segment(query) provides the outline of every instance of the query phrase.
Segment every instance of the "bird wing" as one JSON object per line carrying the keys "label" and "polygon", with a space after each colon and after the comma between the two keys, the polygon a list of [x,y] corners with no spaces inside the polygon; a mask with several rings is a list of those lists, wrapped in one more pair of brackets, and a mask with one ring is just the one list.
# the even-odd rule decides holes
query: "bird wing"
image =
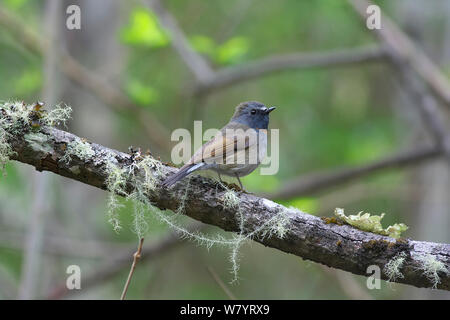
{"label": "bird wing", "polygon": [[236,163],[237,159],[245,158],[248,153],[253,151],[257,146],[257,134],[256,130],[252,130],[245,132],[248,134],[242,134],[242,131],[225,132],[225,129],[221,129],[211,140],[206,143],[196,152],[188,163],[200,163],[200,162],[225,164],[230,163]]}

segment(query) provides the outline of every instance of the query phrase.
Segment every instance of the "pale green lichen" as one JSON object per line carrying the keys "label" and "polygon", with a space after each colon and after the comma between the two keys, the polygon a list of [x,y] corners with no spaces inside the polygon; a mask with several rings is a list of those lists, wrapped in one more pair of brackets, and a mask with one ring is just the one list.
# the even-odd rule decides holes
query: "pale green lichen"
{"label": "pale green lichen", "polygon": [[229,209],[233,209],[238,208],[240,203],[240,199],[233,190],[227,188],[223,196],[223,204],[224,208]]}
{"label": "pale green lichen", "polygon": [[108,201],[108,211],[107,213],[108,221],[113,227],[114,231],[119,232],[121,228],[120,221],[117,210],[123,207],[116,195],[128,196],[125,190],[127,181],[127,173],[125,169],[121,168],[113,163],[109,161],[106,166],[107,177],[105,181],[106,186],[110,193]]}
{"label": "pale green lichen", "polygon": [[52,153],[53,151],[53,147],[47,143],[49,140],[47,135],[37,132],[31,132],[25,135],[24,134],[24,139],[33,150],[44,153]]}
{"label": "pale green lichen", "polygon": [[73,174],[78,175],[81,173],[81,170],[79,166],[73,166],[68,169],[73,173]]}
{"label": "pale green lichen", "polygon": [[405,252],[400,252],[385,265],[383,270],[387,277],[388,277],[388,281],[392,282],[400,278],[404,278],[404,277],[400,270],[403,265],[405,261],[407,256]]}
{"label": "pale green lichen", "polygon": [[6,164],[9,162],[10,158],[14,153],[8,141],[8,139],[23,132],[25,127],[29,125],[30,118],[29,118],[31,110],[28,106],[21,102],[4,102],[0,104],[0,110],[1,114],[0,123],[0,170],[3,170]]}
{"label": "pale green lichen", "polygon": [[270,219],[265,229],[262,233],[261,237],[270,237],[275,236],[281,239],[283,239],[286,235],[289,230],[290,219],[288,213],[292,208],[287,209],[283,207],[279,212]]}
{"label": "pale green lichen", "polygon": [[[71,108],[66,106],[59,105],[49,112],[45,112],[41,110],[42,104],[28,105],[22,102],[17,101],[15,102],[4,102],[0,103],[0,110],[1,114],[0,123],[0,169],[1,171],[14,153],[8,142],[9,138],[27,133],[23,138],[30,143],[31,147],[43,152],[49,152],[51,147],[46,144],[47,137],[41,133],[27,132],[32,128],[37,128],[41,125],[54,125],[64,123],[70,118]],[[34,126],[34,121],[38,121],[38,125]]]}
{"label": "pale green lichen", "polygon": [[64,155],[61,159],[60,161],[65,162],[63,163],[68,164],[72,161],[72,157],[76,157],[83,161],[87,161],[95,155],[95,151],[92,149],[91,144],[84,140],[79,138],[76,138],[68,144]]}
{"label": "pale green lichen", "polygon": [[418,269],[422,270],[424,275],[432,284],[433,289],[437,288],[437,285],[441,282],[440,278],[439,273],[450,275],[450,271],[447,268],[444,263],[438,260],[434,255],[430,254],[419,254],[414,258],[418,261],[419,265]]}
{"label": "pale green lichen", "polygon": [[0,171],[3,171],[10,158],[14,153],[7,139],[7,135],[6,131],[1,128],[0,129]]}
{"label": "pale green lichen", "polygon": [[144,174],[143,184],[146,191],[153,191],[156,189],[158,180],[162,175],[163,164],[159,161],[150,156],[145,156],[139,161],[133,164],[136,169],[142,171]]}
{"label": "pale green lichen", "polygon": [[50,126],[61,125],[62,123],[65,127],[67,121],[71,118],[72,109],[70,106],[63,104],[57,104],[53,109],[42,114],[40,121],[42,124]]}
{"label": "pale green lichen", "polygon": [[408,228],[405,224],[401,223],[390,226],[385,229],[382,226],[381,221],[385,214],[383,212],[380,216],[374,215],[370,215],[370,213],[366,213],[360,212],[356,215],[352,215],[346,216],[344,213],[344,209],[336,208],[335,213],[336,217],[337,217],[346,223],[352,226],[361,230],[388,236],[395,238],[399,238],[402,232],[406,231]]}
{"label": "pale green lichen", "polygon": [[182,196],[181,196],[179,204],[177,209],[176,212],[179,215],[184,214],[185,210],[185,207],[188,196],[188,193],[190,189],[191,176],[189,176],[185,179],[186,181],[186,183],[185,190]]}
{"label": "pale green lichen", "polygon": [[126,199],[132,201],[133,205],[133,216],[132,231],[137,235],[139,239],[143,238],[148,231],[148,224],[145,215],[148,211],[149,207],[145,203],[141,201],[145,197],[139,190],[130,194]]}
{"label": "pale green lichen", "polygon": [[27,105],[22,102],[16,102],[7,102],[0,104],[0,108],[2,111],[2,118],[0,121],[0,125],[4,130],[9,132],[10,135],[14,135],[23,132],[24,128],[28,126],[30,122],[30,116],[32,111],[32,107]]}

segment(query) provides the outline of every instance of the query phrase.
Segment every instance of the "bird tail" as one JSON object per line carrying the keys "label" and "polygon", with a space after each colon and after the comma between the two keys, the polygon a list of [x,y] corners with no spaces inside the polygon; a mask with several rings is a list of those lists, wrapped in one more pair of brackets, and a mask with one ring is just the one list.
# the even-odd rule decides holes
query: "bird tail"
{"label": "bird tail", "polygon": [[165,187],[169,187],[171,186],[191,173],[197,170],[202,167],[205,163],[200,163],[196,164],[188,164],[184,166],[177,172],[166,179],[162,182],[162,186]]}

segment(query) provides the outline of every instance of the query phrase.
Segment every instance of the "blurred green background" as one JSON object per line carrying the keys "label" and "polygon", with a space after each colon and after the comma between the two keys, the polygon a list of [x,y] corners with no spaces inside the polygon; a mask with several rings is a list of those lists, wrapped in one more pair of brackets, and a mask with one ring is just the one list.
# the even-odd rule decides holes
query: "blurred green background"
{"label": "blurred green background", "polygon": [[[0,26],[0,100],[45,101],[47,106],[63,101],[75,110],[67,130],[92,141],[124,151],[131,145],[149,149],[163,160],[170,161],[170,153],[151,141],[139,120],[145,115],[158,120],[167,130],[164,144],[170,144],[170,132],[178,127],[192,129],[194,120],[203,120],[203,129],[223,127],[240,101],[256,100],[279,107],[271,116],[270,127],[280,129],[280,170],[275,176],[262,176],[256,171],[242,181],[251,192],[274,193],[290,179],[312,173],[366,164],[414,147],[428,138],[418,115],[396,80],[389,65],[381,61],[336,67],[293,70],[268,75],[200,95],[195,94],[195,77],[173,48],[170,32],[161,27],[156,15],[139,1],[100,0],[86,1],[0,0],[0,8],[7,11],[49,45],[44,56],[32,51],[14,32],[15,26]],[[117,235],[105,218],[107,193],[52,174],[34,172],[33,167],[11,162],[0,180],[0,298],[22,298],[115,299],[119,297],[131,264],[131,255],[137,244],[137,236],[131,231],[132,209],[128,204],[120,212],[124,229]],[[240,282],[231,285],[229,251],[219,248],[208,249],[181,239],[139,264],[128,294],[133,299],[228,299],[215,277],[220,278],[235,296],[242,299],[365,299],[450,298],[447,293],[382,282],[381,290],[367,290],[365,278],[329,268],[253,243],[245,245],[241,252]],[[300,52],[322,52],[376,44],[376,40],[345,0],[297,1],[242,0],[190,1],[168,0],[163,2],[186,35],[192,48],[206,59],[215,70],[243,65],[254,60],[278,54]],[[449,242],[449,206],[450,172],[445,162],[431,161],[417,167],[385,171],[328,190],[278,202],[321,216],[331,216],[335,207],[344,207],[347,213],[368,212],[375,214],[386,213],[384,225],[402,221],[410,227],[405,236],[419,240]],[[375,2],[416,41],[445,72],[450,70],[450,7],[448,1],[397,0]],[[114,108],[89,90],[69,79],[57,61],[60,50],[66,51],[90,71],[127,96],[139,109]],[[82,290],[55,294],[67,279],[66,268],[70,264],[80,265],[82,271]],[[167,236],[168,228],[149,216],[150,229],[144,247],[155,245]],[[66,30],[66,11],[71,3],[81,7],[81,30]],[[94,272],[96,285],[89,286],[83,279]],[[101,278],[103,271],[122,265],[109,277]],[[215,227],[205,227],[206,233],[223,233]],[[27,270],[30,259],[34,262],[32,270]]]}

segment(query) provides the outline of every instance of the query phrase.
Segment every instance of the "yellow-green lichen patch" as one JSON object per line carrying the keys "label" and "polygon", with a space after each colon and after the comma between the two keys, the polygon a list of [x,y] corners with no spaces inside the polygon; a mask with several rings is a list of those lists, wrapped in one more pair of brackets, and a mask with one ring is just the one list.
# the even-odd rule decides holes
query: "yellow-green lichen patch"
{"label": "yellow-green lichen patch", "polygon": [[358,229],[382,235],[389,236],[395,238],[399,238],[402,232],[406,231],[408,228],[405,224],[401,223],[390,226],[385,229],[382,226],[381,221],[385,214],[384,213],[380,216],[374,215],[370,215],[370,213],[366,213],[360,212],[356,215],[351,215],[347,216],[344,214],[344,210],[340,208],[336,208],[335,213],[336,217],[348,224]]}

